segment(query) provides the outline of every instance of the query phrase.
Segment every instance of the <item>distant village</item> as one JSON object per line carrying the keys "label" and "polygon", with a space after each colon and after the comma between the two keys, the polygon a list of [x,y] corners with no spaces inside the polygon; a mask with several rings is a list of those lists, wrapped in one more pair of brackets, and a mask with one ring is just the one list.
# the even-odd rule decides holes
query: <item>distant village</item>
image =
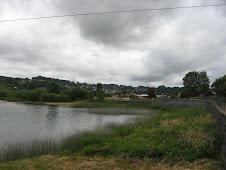
{"label": "distant village", "polygon": [[[36,86],[45,90],[46,86],[47,86],[48,82],[54,82],[58,84],[61,89],[80,88],[87,89],[92,91],[96,91],[97,89],[97,84],[92,84],[76,82],[72,82],[68,80],[64,80],[51,78],[43,77],[42,76],[32,77],[31,79],[25,78],[15,78],[0,76],[0,85],[4,85],[11,86],[15,89],[23,89],[27,84],[32,83]],[[103,91],[105,92],[105,96],[108,97],[112,97],[113,101],[115,98],[115,100],[119,98],[123,100],[140,99],[147,99],[148,97],[148,88],[150,87],[144,86],[138,86],[138,87],[122,85],[112,84],[102,84],[103,86]],[[181,87],[167,87],[163,85],[156,87],[155,90],[156,97],[157,99],[178,98],[179,93],[183,90],[182,89]]]}

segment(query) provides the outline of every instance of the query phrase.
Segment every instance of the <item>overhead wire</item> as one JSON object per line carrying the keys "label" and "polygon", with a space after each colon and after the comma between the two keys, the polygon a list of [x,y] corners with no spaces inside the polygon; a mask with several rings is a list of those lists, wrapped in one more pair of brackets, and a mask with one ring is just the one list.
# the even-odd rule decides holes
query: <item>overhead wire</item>
{"label": "overhead wire", "polygon": [[56,18],[73,17],[81,16],[98,15],[111,14],[124,13],[141,12],[153,11],[170,10],[182,9],[197,8],[215,7],[217,7],[226,6],[226,4],[211,4],[207,5],[183,6],[172,7],[156,8],[138,9],[126,10],[108,11],[98,12],[82,13],[72,14],[58,15],[48,16],[34,17],[26,18],[10,19],[0,20],[1,23],[6,22],[26,21],[29,20],[36,20],[47,19]]}

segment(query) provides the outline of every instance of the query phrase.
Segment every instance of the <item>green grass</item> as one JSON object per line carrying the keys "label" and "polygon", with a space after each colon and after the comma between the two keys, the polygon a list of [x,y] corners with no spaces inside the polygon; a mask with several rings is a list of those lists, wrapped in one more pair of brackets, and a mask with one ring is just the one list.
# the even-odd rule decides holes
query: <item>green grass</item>
{"label": "green grass", "polygon": [[5,161],[14,160],[18,159],[23,158],[38,156],[51,153],[55,153],[59,151],[61,151],[61,143],[50,139],[45,139],[47,140],[35,140],[29,143],[25,143],[9,144],[0,148],[0,161]]}
{"label": "green grass", "polygon": [[[162,112],[153,119],[139,120],[134,124],[121,125],[113,124],[109,125],[94,132],[84,132],[71,135],[61,141],[61,145],[51,149],[52,143],[51,146],[48,142],[45,144],[38,144],[42,147],[32,147],[26,151],[22,150],[16,151],[21,147],[14,148],[12,147],[10,152],[8,158],[3,160],[17,159],[21,157],[21,152],[30,154],[26,155],[22,154],[22,157],[29,157],[44,154],[58,152],[58,150],[60,155],[69,157],[84,156],[98,156],[107,158],[110,157],[121,157],[127,159],[133,158],[140,159],[145,159],[149,158],[158,162],[164,161],[172,164],[185,161],[192,162],[202,159],[206,159],[218,162],[220,162],[220,151],[222,142],[219,130],[217,129],[214,121],[211,116],[211,114],[202,108],[172,109],[167,106],[159,108],[158,106],[147,105],[142,108],[151,108],[158,109],[157,111]],[[142,106],[127,105],[123,105],[123,107],[136,108]],[[100,103],[109,107],[109,102]],[[37,168],[44,166],[37,163]],[[115,104],[110,103],[111,106]]]}
{"label": "green grass", "polygon": [[216,128],[215,123],[208,112],[200,108],[178,109],[170,109],[167,107],[162,108],[163,112],[155,118],[145,123],[140,123],[134,126],[126,125],[128,126],[121,126],[115,129],[113,133],[102,135],[104,134],[91,134],[81,140],[79,144],[74,147],[73,145],[67,146],[63,149],[69,150],[71,154],[77,153],[87,155],[112,156],[135,157],[141,158],[148,157],[156,159],[164,159],[171,162],[175,162],[184,160],[187,161],[193,161],[197,159],[207,158],[208,159],[219,159],[220,157],[221,139],[219,130]]}
{"label": "green grass", "polygon": [[163,110],[167,108],[167,110],[170,110],[170,107],[168,106],[160,107],[162,106],[151,104],[135,103],[119,103],[116,101],[111,101],[107,100],[99,101],[92,100],[90,101],[80,101],[76,103],[73,107],[80,108],[111,108],[115,107],[128,108],[135,108],[152,109],[163,109]]}

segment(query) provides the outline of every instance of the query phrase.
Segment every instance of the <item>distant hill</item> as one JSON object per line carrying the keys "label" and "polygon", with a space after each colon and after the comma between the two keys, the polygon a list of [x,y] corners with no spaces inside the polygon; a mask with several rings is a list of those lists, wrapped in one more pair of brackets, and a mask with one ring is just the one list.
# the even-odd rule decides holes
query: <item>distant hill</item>
{"label": "distant hill", "polygon": [[[0,76],[0,88],[7,88],[14,89],[12,88],[21,89],[31,89],[35,87],[38,88],[46,88],[48,83],[51,82],[58,84],[60,89],[62,90],[64,89],[77,87],[78,88],[83,88],[95,91],[96,89],[96,84],[81,83],[77,82],[76,83],[68,80],[65,80],[47,77],[40,76],[34,77],[31,78],[33,79],[25,78],[14,78],[10,77]],[[148,88],[149,87],[144,86],[140,86],[136,87],[123,85],[111,84],[103,84],[103,88],[105,92],[105,93],[118,94],[125,94],[129,93],[140,94],[147,94]],[[178,87],[166,87],[163,85],[156,88],[156,94],[165,94],[178,93],[180,92],[182,88]]]}
{"label": "distant hill", "polygon": [[69,88],[76,87],[80,86],[80,83],[75,83],[68,80],[62,80],[53,78],[49,78],[40,76],[36,77],[32,77],[32,79],[26,78],[14,78],[10,77],[0,76],[0,87],[5,88],[11,88],[26,89],[29,84],[32,84],[36,86],[37,87],[42,88],[47,86],[48,82],[54,82],[58,84],[59,84],[60,88]]}

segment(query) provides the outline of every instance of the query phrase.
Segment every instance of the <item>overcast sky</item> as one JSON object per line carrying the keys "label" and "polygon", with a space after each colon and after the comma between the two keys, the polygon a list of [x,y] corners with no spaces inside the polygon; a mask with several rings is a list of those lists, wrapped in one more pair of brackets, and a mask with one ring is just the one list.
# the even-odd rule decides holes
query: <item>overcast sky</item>
{"label": "overcast sky", "polygon": [[[212,83],[217,78],[226,74],[226,6],[222,7],[216,7],[170,10],[113,14],[71,17],[35,20],[12,22],[0,22],[0,75],[5,76],[29,78],[40,75],[43,76],[64,79],[77,82],[98,83],[96,82],[130,85],[139,86],[137,85],[154,86],[162,85],[171,86],[183,86],[183,78],[188,71],[206,71]],[[0,0],[0,20],[35,17],[94,12],[139,9],[214,4],[226,3],[226,0],[192,0],[188,1],[174,0],[167,1],[163,0],[60,0],[40,0],[36,1],[18,0]]]}

